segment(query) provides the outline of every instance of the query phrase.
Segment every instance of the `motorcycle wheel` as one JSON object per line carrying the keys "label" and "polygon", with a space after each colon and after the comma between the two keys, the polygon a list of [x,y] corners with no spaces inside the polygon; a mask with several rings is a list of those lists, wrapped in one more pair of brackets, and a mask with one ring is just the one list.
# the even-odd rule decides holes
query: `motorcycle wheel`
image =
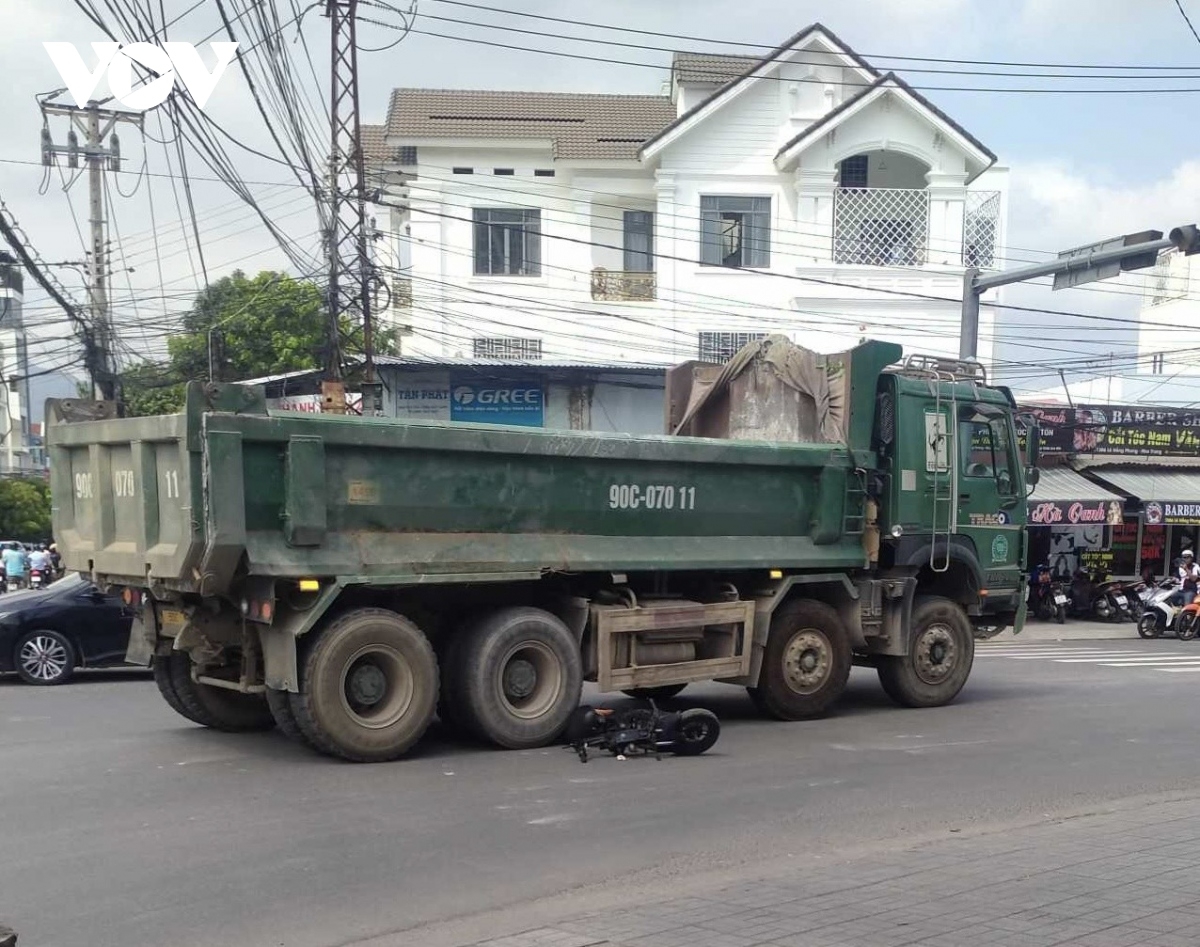
{"label": "motorcycle wheel", "polygon": [[1138,622],[1138,630],[1139,636],[1145,639],[1159,638],[1161,631],[1158,626],[1157,615],[1153,613],[1145,613]]}
{"label": "motorcycle wheel", "polygon": [[1066,619],[1066,610],[1064,606],[1057,606],[1055,614],[1055,619],[1058,624],[1064,624]]}
{"label": "motorcycle wheel", "polygon": [[1096,601],[1094,608],[1095,614],[1098,620],[1107,622],[1114,620],[1115,616],[1114,610],[1109,602],[1105,598],[1101,598]]}
{"label": "motorcycle wheel", "polygon": [[1197,634],[1197,624],[1194,613],[1181,615],[1177,621],[1177,636],[1179,640],[1191,640],[1195,638]]}
{"label": "motorcycle wheel", "polygon": [[715,744],[720,734],[720,722],[716,715],[704,708],[695,708],[684,711],[680,714],[676,729],[677,737],[671,748],[676,755],[687,756],[697,756],[703,754]]}

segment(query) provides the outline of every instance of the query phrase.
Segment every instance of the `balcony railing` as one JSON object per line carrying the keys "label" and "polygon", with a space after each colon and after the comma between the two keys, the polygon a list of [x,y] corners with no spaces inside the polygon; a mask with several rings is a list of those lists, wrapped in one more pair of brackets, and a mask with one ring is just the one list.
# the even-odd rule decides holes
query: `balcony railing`
{"label": "balcony railing", "polygon": [[873,266],[922,266],[927,260],[929,220],[929,193],[922,189],[876,188],[840,188],[836,190],[834,206],[834,263]]}
{"label": "balcony railing", "polygon": [[626,302],[653,301],[656,297],[656,278],[654,272],[639,272],[611,271],[604,268],[597,268],[592,271],[591,284],[591,295],[593,300],[600,301]]}
{"label": "balcony railing", "polygon": [[[834,195],[833,255],[835,263],[871,266],[922,266],[930,261],[930,199],[925,189],[875,188],[839,188]],[[993,191],[967,192],[963,210],[963,239],[961,255],[962,265],[983,268],[994,268],[1000,213],[1000,193]],[[960,256],[956,247],[953,256]]]}

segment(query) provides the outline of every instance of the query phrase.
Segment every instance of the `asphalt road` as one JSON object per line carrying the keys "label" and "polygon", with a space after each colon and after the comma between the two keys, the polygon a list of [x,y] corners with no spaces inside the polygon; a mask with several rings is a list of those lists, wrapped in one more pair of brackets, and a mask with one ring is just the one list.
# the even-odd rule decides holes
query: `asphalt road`
{"label": "asphalt road", "polygon": [[[464,744],[435,729],[417,756],[394,764],[358,767],[317,757],[276,734],[228,735],[203,730],[174,715],[145,674],[96,671],[63,688],[40,689],[0,679],[0,920],[21,932],[21,946],[147,947],[229,944],[310,947],[452,944],[528,927],[534,917],[595,904],[622,885],[683,888],[700,878],[792,856],[810,858],[863,846],[902,844],[952,831],[1025,823],[1155,794],[1200,791],[1200,765],[1192,710],[1200,677],[1200,642],[1131,640],[986,644],[959,703],[930,711],[899,710],[885,700],[871,672],[857,670],[837,714],[820,721],[787,725],[756,719],[744,692],[715,685],[690,688],[681,699],[716,710],[725,727],[717,747],[705,758],[579,762],[563,748],[507,753]],[[1145,663],[1167,654],[1171,664]]]}

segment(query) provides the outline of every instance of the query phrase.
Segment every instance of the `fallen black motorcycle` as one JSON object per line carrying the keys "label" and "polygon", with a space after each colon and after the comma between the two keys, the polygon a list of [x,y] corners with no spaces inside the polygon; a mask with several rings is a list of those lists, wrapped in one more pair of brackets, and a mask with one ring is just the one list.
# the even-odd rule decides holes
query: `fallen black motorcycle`
{"label": "fallen black motorcycle", "polygon": [[588,762],[591,750],[606,751],[616,757],[653,754],[659,759],[664,751],[683,756],[697,756],[712,748],[720,735],[720,722],[716,715],[706,709],[695,708],[679,712],[662,712],[651,699],[648,706],[616,710],[608,708],[579,707],[569,721],[566,733],[569,747],[575,751],[582,762]]}

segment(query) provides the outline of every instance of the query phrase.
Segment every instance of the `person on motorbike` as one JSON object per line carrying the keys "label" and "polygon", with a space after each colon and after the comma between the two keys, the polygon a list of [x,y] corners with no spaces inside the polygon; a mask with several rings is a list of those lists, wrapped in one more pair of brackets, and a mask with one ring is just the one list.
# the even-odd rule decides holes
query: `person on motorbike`
{"label": "person on motorbike", "polygon": [[6,577],[6,581],[15,582],[18,588],[23,587],[27,577],[28,557],[22,546],[15,542],[9,544],[0,555],[3,562]]}
{"label": "person on motorbike", "polygon": [[29,567],[31,572],[35,570],[41,572],[43,584],[47,584],[51,581],[52,575],[51,571],[52,565],[51,557],[44,544],[40,544],[38,548],[29,555]]}
{"label": "person on motorbike", "polygon": [[1186,606],[1194,600],[1200,587],[1200,564],[1196,564],[1194,552],[1190,549],[1184,549],[1181,554],[1180,561],[1177,572],[1180,583],[1180,587],[1170,601],[1178,607]]}
{"label": "person on motorbike", "polygon": [[62,569],[61,556],[55,543],[51,542],[48,547],[48,551],[50,555],[52,568],[56,577],[62,574]]}

